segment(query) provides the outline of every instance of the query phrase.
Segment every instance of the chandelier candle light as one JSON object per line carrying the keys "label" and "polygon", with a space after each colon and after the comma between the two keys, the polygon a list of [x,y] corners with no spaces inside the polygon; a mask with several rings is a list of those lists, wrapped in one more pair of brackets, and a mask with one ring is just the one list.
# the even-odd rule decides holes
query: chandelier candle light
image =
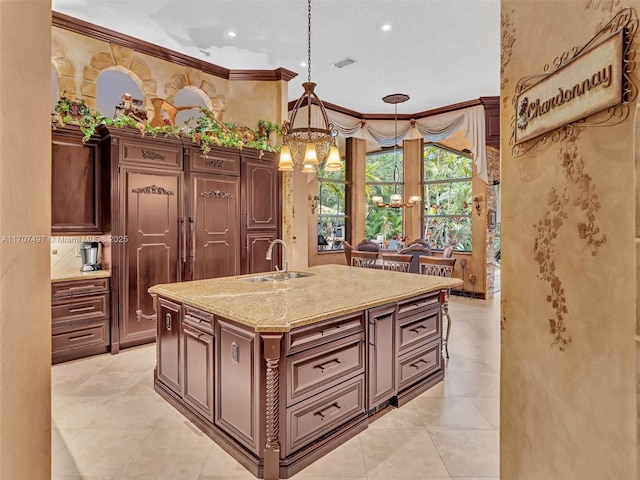
{"label": "chandelier candle light", "polygon": [[[340,156],[335,141],[337,132],[329,122],[324,105],[314,91],[316,84],[311,81],[311,0],[308,0],[308,59],[307,63],[308,75],[307,81],[302,84],[304,92],[294,105],[290,122],[284,122],[283,129],[283,144],[280,151],[279,171],[293,171],[294,166],[306,173],[316,173],[319,165],[324,164],[324,170],[328,172],[340,171],[341,165]],[[295,127],[295,121],[299,111],[305,104],[307,108],[307,119],[306,126],[300,127]],[[311,111],[313,103],[317,105],[321,113],[321,125],[312,126],[311,117]]]}
{"label": "chandelier candle light", "polygon": [[394,104],[395,111],[394,120],[394,193],[390,196],[389,203],[384,202],[383,197],[379,196],[372,196],[371,199],[377,207],[384,208],[392,208],[413,207],[418,204],[421,200],[419,196],[411,196],[406,204],[405,202],[404,204],[402,196],[397,191],[397,174],[398,170],[397,153],[398,134],[397,131],[397,104],[405,102],[411,98],[407,95],[398,93],[385,96],[382,100],[386,103]]}

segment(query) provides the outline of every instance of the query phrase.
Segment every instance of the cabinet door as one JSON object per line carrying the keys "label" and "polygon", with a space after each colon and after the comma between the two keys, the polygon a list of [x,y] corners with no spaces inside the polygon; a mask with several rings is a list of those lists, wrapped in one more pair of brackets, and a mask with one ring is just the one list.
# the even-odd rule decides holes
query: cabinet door
{"label": "cabinet door", "polygon": [[251,233],[246,235],[245,240],[245,247],[246,251],[245,262],[242,273],[255,273],[275,271],[277,264],[281,270],[283,266],[278,258],[281,258],[280,250],[281,246],[277,244],[274,248],[271,261],[265,259],[269,244],[277,238],[276,232],[266,232],[264,233]]}
{"label": "cabinet door", "polygon": [[395,304],[378,308],[368,311],[368,345],[369,356],[368,360],[369,386],[368,409],[370,410],[376,407],[381,403],[396,395],[397,389],[395,374],[395,315],[396,309]]}
{"label": "cabinet door", "polygon": [[190,243],[189,276],[191,280],[237,275],[240,270],[239,213],[239,178],[192,173],[190,179],[191,212],[189,217]]}
{"label": "cabinet door", "polygon": [[158,309],[157,362],[157,377],[160,381],[179,395],[181,394],[180,346],[181,312],[181,306],[162,298],[158,298]]}
{"label": "cabinet door", "polygon": [[183,398],[186,403],[213,423],[213,392],[214,376],[213,367],[214,351],[213,336],[183,324],[183,345],[184,365]]}
{"label": "cabinet door", "polygon": [[97,141],[90,140],[83,145],[80,140],[83,134],[79,133],[77,143],[72,142],[71,139],[59,140],[54,136],[52,147],[52,198],[51,209],[52,233],[66,234],[79,233],[101,233],[100,172],[100,152]]}
{"label": "cabinet door", "polygon": [[245,203],[243,210],[246,231],[259,230],[279,230],[279,180],[277,163],[273,161],[249,158],[244,158],[242,169],[242,177]]}
{"label": "cabinet door", "polygon": [[255,333],[223,320],[219,320],[216,325],[216,381],[215,424],[227,432],[253,452],[257,454],[259,429],[258,425],[258,402],[259,394],[258,381],[260,362],[258,344]]}
{"label": "cabinet door", "polygon": [[121,305],[119,320],[121,346],[129,346],[155,340],[156,320],[151,297],[147,291],[151,286],[162,283],[174,283],[181,280],[181,258],[186,255],[181,249],[180,220],[182,209],[182,172],[152,172],[131,168],[123,168],[121,174],[121,210],[124,222],[122,233],[114,236],[115,241],[121,241],[124,251],[121,296]]}

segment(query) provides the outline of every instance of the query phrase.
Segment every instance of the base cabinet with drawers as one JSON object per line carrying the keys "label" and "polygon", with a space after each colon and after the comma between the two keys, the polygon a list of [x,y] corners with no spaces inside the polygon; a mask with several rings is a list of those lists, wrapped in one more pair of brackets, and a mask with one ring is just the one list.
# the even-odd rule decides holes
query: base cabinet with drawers
{"label": "base cabinet with drawers", "polygon": [[93,279],[69,280],[52,283],[52,364],[96,354],[107,352],[109,343],[109,331],[110,319],[109,278],[97,278]]}
{"label": "base cabinet with drawers", "polygon": [[[158,320],[158,361],[155,381],[156,391],[255,475],[260,478],[288,478],[366,428],[375,411],[386,405],[400,406],[444,379],[441,345],[441,317],[438,291],[401,302],[396,302],[303,326],[282,333],[259,332],[239,323],[154,294]],[[276,463],[277,471],[268,471],[268,465]],[[267,455],[277,455],[277,460],[268,460]]]}

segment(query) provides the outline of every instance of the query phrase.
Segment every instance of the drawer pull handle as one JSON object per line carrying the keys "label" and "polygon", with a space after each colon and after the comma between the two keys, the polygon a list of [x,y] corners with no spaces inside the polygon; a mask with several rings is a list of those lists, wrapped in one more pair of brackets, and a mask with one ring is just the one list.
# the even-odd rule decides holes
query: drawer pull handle
{"label": "drawer pull handle", "polygon": [[420,330],[428,328],[424,325],[419,325],[415,327],[410,329],[410,331],[415,332],[417,334],[418,334]]}
{"label": "drawer pull handle", "polygon": [[[341,406],[336,402],[331,405],[318,412],[314,413],[314,415],[320,416],[321,420],[323,420],[329,416],[331,414],[335,413],[340,410]],[[330,413],[326,413],[333,409],[335,409],[335,411]]]}
{"label": "drawer pull handle", "polygon": [[340,359],[335,358],[321,365],[318,365],[313,368],[319,368],[323,374],[325,370],[335,367],[342,364],[342,362],[338,360]]}
{"label": "drawer pull handle", "polygon": [[95,307],[93,306],[85,306],[87,307],[83,307],[73,308],[69,309],[70,314],[71,313],[84,312],[88,311],[95,310]]}
{"label": "drawer pull handle", "polygon": [[82,286],[76,286],[68,287],[68,290],[78,290],[92,288],[96,288],[100,286],[101,285],[84,285]]}
{"label": "drawer pull handle", "polygon": [[424,359],[421,359],[409,366],[413,367],[417,369],[420,369],[420,364],[423,363],[427,365],[431,363],[431,361],[428,361]]}
{"label": "drawer pull handle", "polygon": [[172,327],[172,317],[170,313],[167,313],[165,317],[165,322],[166,330],[170,331]]}
{"label": "drawer pull handle", "polygon": [[93,337],[96,336],[92,333],[89,333],[85,334],[72,337],[69,337],[69,341],[81,340],[82,339]]}
{"label": "drawer pull handle", "polygon": [[339,330],[341,327],[341,325],[337,325],[327,330],[322,330],[321,332],[321,336],[324,336],[325,334],[329,334],[335,331],[335,330]]}

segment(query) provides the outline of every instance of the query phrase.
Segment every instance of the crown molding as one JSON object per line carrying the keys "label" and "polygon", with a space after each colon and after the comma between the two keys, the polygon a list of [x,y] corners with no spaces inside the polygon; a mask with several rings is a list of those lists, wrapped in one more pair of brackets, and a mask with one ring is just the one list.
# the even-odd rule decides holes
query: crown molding
{"label": "crown molding", "polygon": [[230,80],[273,81],[280,80],[289,81],[298,74],[284,68],[278,68],[274,70],[232,70],[150,43],[131,36],[108,29],[52,10],[52,26],[66,30],[97,40],[129,48],[137,52],[167,61],[171,63],[197,69],[217,77]]}

